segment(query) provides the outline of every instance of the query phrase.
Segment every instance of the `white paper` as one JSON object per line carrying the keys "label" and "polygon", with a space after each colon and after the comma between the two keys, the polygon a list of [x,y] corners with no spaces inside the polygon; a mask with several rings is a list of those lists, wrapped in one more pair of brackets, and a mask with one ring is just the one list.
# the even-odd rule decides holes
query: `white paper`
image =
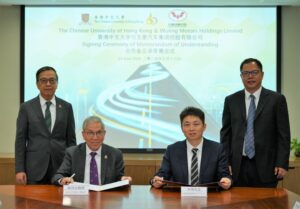
{"label": "white paper", "polygon": [[207,187],[190,187],[182,186],[181,189],[181,196],[192,196],[203,197],[207,197]]}
{"label": "white paper", "polygon": [[63,188],[63,195],[88,195],[89,191],[89,184],[79,183],[80,182],[75,182],[73,183],[72,183],[68,185],[64,185]]}
{"label": "white paper", "polygon": [[119,181],[103,185],[91,185],[90,183],[89,188],[89,190],[96,191],[102,191],[110,189],[119,187],[127,185],[129,185],[129,180],[121,180],[123,181]]}
{"label": "white paper", "polygon": [[300,209],[300,202],[296,201],[294,205],[293,209]]}
{"label": "white paper", "polygon": [[[97,191],[102,191],[119,187],[127,185],[129,185],[129,180],[121,180],[123,181],[119,181],[103,185],[97,185],[87,184],[79,182],[75,182],[68,185],[64,185],[64,192],[70,192],[66,190],[74,190],[72,191],[75,193],[77,193],[74,191],[78,190],[77,188],[81,189],[83,186],[85,190],[87,186],[87,192],[88,190]],[[73,195],[77,195],[75,194],[71,194]],[[81,191],[77,191],[79,192]],[[66,186],[66,189],[65,188]]]}

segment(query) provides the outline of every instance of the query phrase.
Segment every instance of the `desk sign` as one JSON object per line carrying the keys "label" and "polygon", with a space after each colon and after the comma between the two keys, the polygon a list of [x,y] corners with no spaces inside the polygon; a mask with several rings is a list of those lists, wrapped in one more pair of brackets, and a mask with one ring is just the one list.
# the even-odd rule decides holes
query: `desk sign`
{"label": "desk sign", "polygon": [[300,209],[300,202],[296,201],[294,206],[293,209]]}
{"label": "desk sign", "polygon": [[89,193],[89,184],[82,184],[72,183],[68,185],[64,185],[63,188],[63,195],[88,195]]}
{"label": "desk sign", "polygon": [[190,196],[203,197],[207,197],[207,187],[190,187],[182,186],[181,189],[181,196]]}

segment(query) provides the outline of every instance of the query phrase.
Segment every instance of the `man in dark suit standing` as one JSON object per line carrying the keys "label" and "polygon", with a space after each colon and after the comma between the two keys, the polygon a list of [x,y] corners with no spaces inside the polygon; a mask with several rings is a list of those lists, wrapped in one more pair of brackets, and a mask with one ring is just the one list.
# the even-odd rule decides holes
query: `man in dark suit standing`
{"label": "man in dark suit standing", "polygon": [[260,61],[252,58],[248,58],[241,63],[240,68],[241,78],[244,85],[245,89],[228,96],[225,99],[222,122],[223,126],[221,130],[221,142],[225,147],[229,157],[230,169],[232,171],[234,186],[261,187],[276,187],[279,179],[282,179],[287,172],[288,168],[290,148],[290,130],[288,112],[286,100],[283,95],[262,87],[262,82],[264,74],[262,65]]}
{"label": "man in dark suit standing", "polygon": [[85,143],[82,143],[76,146],[71,147],[66,150],[66,154],[60,167],[52,179],[52,183],[58,185],[65,185],[73,182],[74,181],[97,185],[106,184],[122,180],[127,180],[132,181],[131,176],[124,176],[124,166],[123,157],[121,151],[103,143],[106,134],[105,127],[101,119],[96,116],[90,116],[83,121],[82,133]]}
{"label": "man in dark suit standing", "polygon": [[156,189],[164,186],[163,180],[169,180],[195,186],[201,184],[219,181],[220,186],[225,189],[229,189],[232,183],[228,167],[228,161],[223,148],[219,143],[211,141],[203,137],[203,133],[206,128],[204,112],[198,108],[192,107],[187,107],[180,113],[181,128],[187,140],[180,141],[168,146],[163,158],[161,166],[159,170],[150,182]]}
{"label": "man in dark suit standing", "polygon": [[55,96],[55,92],[57,88],[58,78],[57,74],[54,68],[46,66],[39,69],[36,74],[36,85],[40,92],[39,96],[21,104],[17,120],[16,140],[15,141],[16,182],[19,184],[51,184],[51,178],[60,165],[64,156],[66,148],[73,145],[76,145],[74,117],[71,104]]}

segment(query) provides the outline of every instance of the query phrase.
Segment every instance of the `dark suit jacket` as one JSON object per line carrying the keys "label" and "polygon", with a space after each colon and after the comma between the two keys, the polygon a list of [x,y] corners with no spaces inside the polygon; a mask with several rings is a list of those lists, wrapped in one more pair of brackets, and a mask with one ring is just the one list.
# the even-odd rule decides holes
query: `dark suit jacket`
{"label": "dark suit jacket", "polygon": [[50,160],[51,160],[54,170],[56,171],[60,165],[64,156],[66,148],[73,145],[76,145],[75,128],[74,117],[71,104],[63,100],[56,97],[56,120],[51,134],[48,129],[45,122],[41,107],[39,97],[37,97],[22,104],[20,108],[17,120],[17,125],[15,147],[16,172],[26,172],[28,181],[39,181],[45,176]]}
{"label": "dark suit jacket", "polygon": [[[58,180],[63,177],[69,177],[75,172],[74,181],[80,182],[84,182],[84,177],[86,157],[86,143],[82,143],[78,145],[71,147],[66,150],[66,154],[64,158],[63,162],[57,172],[52,179],[52,183],[58,185]],[[101,180],[101,184],[106,184],[115,182],[120,180],[123,175],[124,177],[124,166],[123,157],[121,151],[108,145],[102,144],[101,157],[101,168],[99,168]]]}
{"label": "dark suit jacket", "polygon": [[[266,183],[276,181],[276,177],[274,174],[274,169],[276,166],[288,169],[290,146],[290,130],[288,113],[286,100],[284,96],[273,91],[262,88],[261,93],[257,107],[254,121],[255,153],[256,164],[261,181]],[[223,126],[221,130],[221,143],[223,143],[229,156],[229,162],[232,167],[234,181],[236,180],[239,174],[241,163],[244,138],[247,125],[245,101],[245,93],[243,89],[225,98],[223,117]]]}
{"label": "dark suit jacket", "polygon": [[[202,152],[200,172],[200,184],[218,181],[223,177],[231,178],[229,174],[228,163],[227,157],[222,147],[219,143],[208,140],[204,138]],[[168,146],[163,158],[161,166],[159,170],[156,174],[156,176],[164,177],[165,180],[169,180],[182,183],[187,184],[189,183],[188,174],[188,168],[187,151],[186,140],[172,144]]]}

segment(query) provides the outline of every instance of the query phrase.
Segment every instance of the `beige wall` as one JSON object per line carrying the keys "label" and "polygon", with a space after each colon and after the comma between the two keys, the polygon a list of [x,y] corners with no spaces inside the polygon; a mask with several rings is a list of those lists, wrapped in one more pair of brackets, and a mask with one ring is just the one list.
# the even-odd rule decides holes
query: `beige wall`
{"label": "beige wall", "polygon": [[20,26],[20,6],[15,6],[1,7],[0,5],[0,96],[1,100],[0,105],[0,153],[10,153],[14,152],[14,145],[15,129],[16,119],[19,107],[20,95]]}
{"label": "beige wall", "polygon": [[300,83],[300,64],[299,66],[300,58],[300,26],[299,22],[300,18],[300,7],[283,7],[282,10],[282,93],[286,96],[288,104],[290,120],[291,128],[291,136],[300,138],[300,112],[296,109],[300,107],[300,89],[299,91]]}
{"label": "beige wall", "polygon": [[[0,117],[0,153],[13,153],[14,151],[15,123],[19,106],[19,100],[20,94],[19,90],[20,70],[20,7],[16,6],[10,6],[6,7],[0,6],[0,96],[1,100]],[[288,102],[290,117],[292,137],[296,137],[300,138],[300,115],[296,108],[296,107],[300,107],[300,95],[299,91],[296,87],[297,81],[299,87],[300,79],[300,71],[299,67],[300,53],[300,43],[299,39],[300,35],[300,27],[299,23],[300,17],[300,7],[283,7],[282,12],[282,91],[286,96]]]}

